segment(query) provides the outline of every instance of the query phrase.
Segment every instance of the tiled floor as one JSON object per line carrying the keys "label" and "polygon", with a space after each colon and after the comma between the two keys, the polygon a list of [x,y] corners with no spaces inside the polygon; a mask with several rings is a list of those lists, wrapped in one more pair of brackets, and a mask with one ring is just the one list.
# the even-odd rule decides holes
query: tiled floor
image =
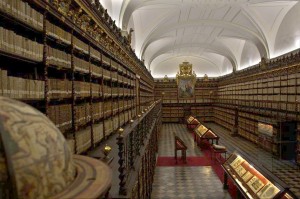
{"label": "tiled floor", "polygon": [[200,167],[157,167],[155,171],[155,175],[153,185],[153,192],[151,198],[156,199],[192,199],[227,199],[231,198],[227,191],[223,190],[221,182],[210,166],[202,166]]}
{"label": "tiled floor", "polygon": [[186,127],[183,125],[177,124],[164,124],[159,138],[159,150],[158,155],[161,156],[174,156],[174,147],[175,143],[174,138],[175,135],[179,136],[187,146],[188,147],[187,152],[187,156],[203,156],[203,155],[195,143],[194,144],[193,138],[189,132],[188,134]]}
{"label": "tiled floor", "polygon": [[[228,193],[223,191],[221,182],[209,166],[201,167],[180,167],[157,167],[155,172],[153,188],[152,198],[162,198],[166,199],[179,198],[230,198]],[[212,123],[205,124],[220,136],[219,144],[226,146],[229,154],[237,149],[242,151],[257,161],[287,184],[295,195],[300,198],[300,172],[296,165],[288,161],[280,160],[257,146],[251,142],[239,137],[234,137],[230,136],[228,131],[220,126]],[[159,140],[159,156],[174,156],[174,135],[177,135],[188,145],[187,156],[201,156],[203,155],[199,149],[194,143],[192,135],[186,130],[186,126],[182,124],[164,124]]]}
{"label": "tiled floor", "polygon": [[289,186],[291,191],[300,199],[300,171],[295,164],[289,161],[284,160],[280,160],[276,157],[273,157],[272,154],[258,147],[253,143],[242,138],[238,137],[233,137],[229,135],[229,131],[222,127],[213,123],[207,123],[206,125],[209,127],[221,137],[219,143],[226,146],[228,151],[230,153],[237,149],[241,150],[255,160],[259,162],[264,167],[270,171],[283,181]]}
{"label": "tiled floor", "polygon": [[[178,199],[182,198],[191,199],[227,199],[231,198],[228,192],[223,190],[221,181],[210,166],[192,167],[183,167],[177,166],[175,167],[156,167],[153,186],[153,190],[151,198],[156,199]],[[175,134],[181,138],[185,142],[188,147],[187,156],[204,156],[199,149],[194,143],[192,135],[187,131],[185,126],[180,124],[164,124],[159,139],[159,156],[170,156],[174,157],[174,136]]]}

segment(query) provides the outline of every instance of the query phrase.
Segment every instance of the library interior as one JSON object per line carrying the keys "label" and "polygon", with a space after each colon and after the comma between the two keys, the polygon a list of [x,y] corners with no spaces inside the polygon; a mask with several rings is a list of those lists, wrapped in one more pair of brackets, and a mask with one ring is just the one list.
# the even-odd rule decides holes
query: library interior
{"label": "library interior", "polygon": [[300,1],[296,0],[0,0],[0,199],[101,199],[254,199],[300,199]]}

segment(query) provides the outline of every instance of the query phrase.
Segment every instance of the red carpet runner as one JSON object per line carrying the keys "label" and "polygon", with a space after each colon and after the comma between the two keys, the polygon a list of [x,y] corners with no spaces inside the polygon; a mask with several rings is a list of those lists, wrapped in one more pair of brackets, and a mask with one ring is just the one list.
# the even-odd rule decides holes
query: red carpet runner
{"label": "red carpet runner", "polygon": [[[224,170],[222,169],[221,164],[214,160],[211,160],[211,150],[207,148],[206,149],[202,149],[203,154],[204,152],[204,157],[196,157],[198,156],[191,157],[187,157],[187,161],[186,165],[181,159],[179,155],[177,162],[177,164],[174,157],[158,157],[157,162],[157,166],[210,166],[212,167],[214,171],[222,182],[223,183],[224,174]],[[235,186],[229,178],[228,183],[229,187],[228,191],[230,194],[232,198],[237,198],[237,190]],[[220,159],[224,160],[223,158]]]}

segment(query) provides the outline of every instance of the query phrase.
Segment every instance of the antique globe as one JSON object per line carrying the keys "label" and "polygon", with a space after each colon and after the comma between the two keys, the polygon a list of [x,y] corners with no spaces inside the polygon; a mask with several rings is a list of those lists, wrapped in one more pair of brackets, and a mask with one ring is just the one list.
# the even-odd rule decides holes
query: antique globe
{"label": "antique globe", "polygon": [[0,198],[6,199],[17,198],[27,199],[50,198],[98,198],[106,193],[110,189],[112,175],[111,170],[107,165],[95,159],[84,156],[76,155],[72,154],[63,135],[45,115],[28,105],[10,98],[0,97]]}

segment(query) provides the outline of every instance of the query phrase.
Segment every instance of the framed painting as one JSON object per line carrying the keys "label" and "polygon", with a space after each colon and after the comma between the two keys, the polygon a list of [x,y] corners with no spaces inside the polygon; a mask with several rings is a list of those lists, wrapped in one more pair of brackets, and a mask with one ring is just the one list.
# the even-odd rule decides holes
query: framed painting
{"label": "framed painting", "polygon": [[195,81],[193,77],[178,77],[178,97],[181,98],[192,98],[194,97],[194,93]]}

